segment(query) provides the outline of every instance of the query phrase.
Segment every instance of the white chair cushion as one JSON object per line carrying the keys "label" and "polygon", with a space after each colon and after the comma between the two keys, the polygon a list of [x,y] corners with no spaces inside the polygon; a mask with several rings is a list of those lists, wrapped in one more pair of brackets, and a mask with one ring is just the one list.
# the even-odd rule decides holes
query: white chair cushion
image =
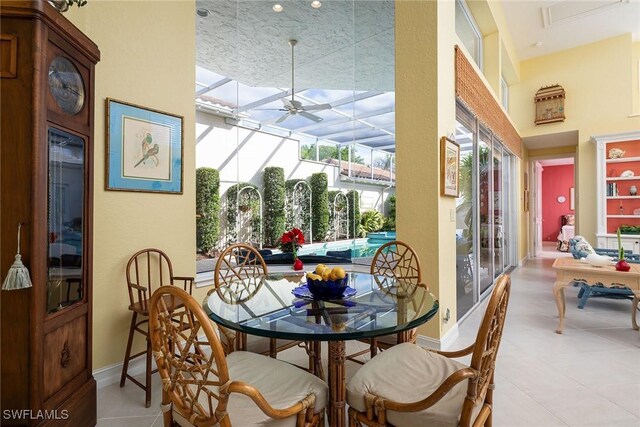
{"label": "white chair cushion", "polygon": [[[226,357],[230,381],[241,381],[256,387],[262,394],[268,403],[276,409],[283,409],[291,406],[313,393],[316,397],[314,412],[318,413],[324,410],[328,400],[328,385],[320,379],[290,364],[265,356],[243,351],[235,351]],[[264,414],[249,397],[236,393],[232,393],[229,398],[227,409],[232,426],[296,427],[296,416],[278,420],[273,419]],[[182,426],[191,426],[187,419],[174,410],[174,420]],[[206,408],[207,403],[202,401]]]}
{"label": "white chair cushion", "polygon": [[[445,379],[453,373],[468,366],[434,353],[429,352],[414,344],[405,343],[394,346],[377,355],[356,372],[347,385],[347,403],[360,412],[366,412],[364,396],[369,393],[398,402],[405,403],[415,402],[424,399],[439,387]],[[420,426],[441,427],[458,425],[463,403],[467,390],[468,381],[462,381],[433,406],[420,412],[401,412],[387,411],[387,421],[396,426]],[[481,405],[474,409],[474,418],[480,409]]]}

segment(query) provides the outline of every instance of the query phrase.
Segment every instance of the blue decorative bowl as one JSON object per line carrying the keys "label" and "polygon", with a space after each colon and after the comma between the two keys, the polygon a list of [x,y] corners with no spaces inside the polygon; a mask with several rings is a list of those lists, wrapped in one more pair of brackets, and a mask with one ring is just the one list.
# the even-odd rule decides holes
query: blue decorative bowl
{"label": "blue decorative bowl", "polygon": [[324,281],[322,280],[312,280],[307,277],[307,286],[312,295],[317,298],[339,298],[343,296],[349,282],[348,274],[342,279],[333,281],[333,280]]}

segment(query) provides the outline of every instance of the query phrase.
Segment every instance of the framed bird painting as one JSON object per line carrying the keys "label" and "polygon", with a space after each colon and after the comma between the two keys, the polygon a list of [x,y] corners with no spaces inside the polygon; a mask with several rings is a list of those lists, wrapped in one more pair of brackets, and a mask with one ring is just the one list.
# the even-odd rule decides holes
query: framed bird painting
{"label": "framed bird painting", "polygon": [[106,174],[105,186],[107,190],[153,192],[183,194],[183,117],[176,115],[112,99],[107,98],[107,131]]}

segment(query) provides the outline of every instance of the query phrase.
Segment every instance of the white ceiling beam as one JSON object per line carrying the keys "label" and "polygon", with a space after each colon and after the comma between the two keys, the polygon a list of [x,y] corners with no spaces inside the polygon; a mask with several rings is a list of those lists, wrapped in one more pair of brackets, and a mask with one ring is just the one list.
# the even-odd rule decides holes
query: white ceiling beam
{"label": "white ceiling beam", "polygon": [[226,84],[232,81],[232,79],[230,78],[224,78],[204,88],[197,91],[196,93],[196,97],[197,97],[206,93],[216,88]]}
{"label": "white ceiling beam", "polygon": [[272,102],[282,98],[287,97],[291,94],[291,89],[287,90],[279,89],[282,91],[264,98],[260,99],[248,104],[241,106],[237,109],[237,112],[241,112],[249,110]]}
{"label": "white ceiling beam", "polygon": [[348,145],[354,143],[364,145],[368,142],[373,142],[386,140],[393,139],[393,135],[383,135],[379,136],[360,139],[355,139],[352,141],[340,143],[338,144],[342,145]]}

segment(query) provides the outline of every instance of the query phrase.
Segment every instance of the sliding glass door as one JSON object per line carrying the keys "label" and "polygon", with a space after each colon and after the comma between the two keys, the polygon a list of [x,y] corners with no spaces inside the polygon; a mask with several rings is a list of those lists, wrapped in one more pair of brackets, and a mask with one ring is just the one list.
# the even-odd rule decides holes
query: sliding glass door
{"label": "sliding glass door", "polygon": [[460,195],[456,202],[456,260],[457,312],[458,319],[462,318],[481,299],[482,295],[489,291],[495,279],[514,264],[516,229],[515,186],[513,180],[515,176],[515,157],[508,152],[492,132],[479,123],[474,116],[459,104],[457,112],[456,141],[461,147],[460,172]]}

